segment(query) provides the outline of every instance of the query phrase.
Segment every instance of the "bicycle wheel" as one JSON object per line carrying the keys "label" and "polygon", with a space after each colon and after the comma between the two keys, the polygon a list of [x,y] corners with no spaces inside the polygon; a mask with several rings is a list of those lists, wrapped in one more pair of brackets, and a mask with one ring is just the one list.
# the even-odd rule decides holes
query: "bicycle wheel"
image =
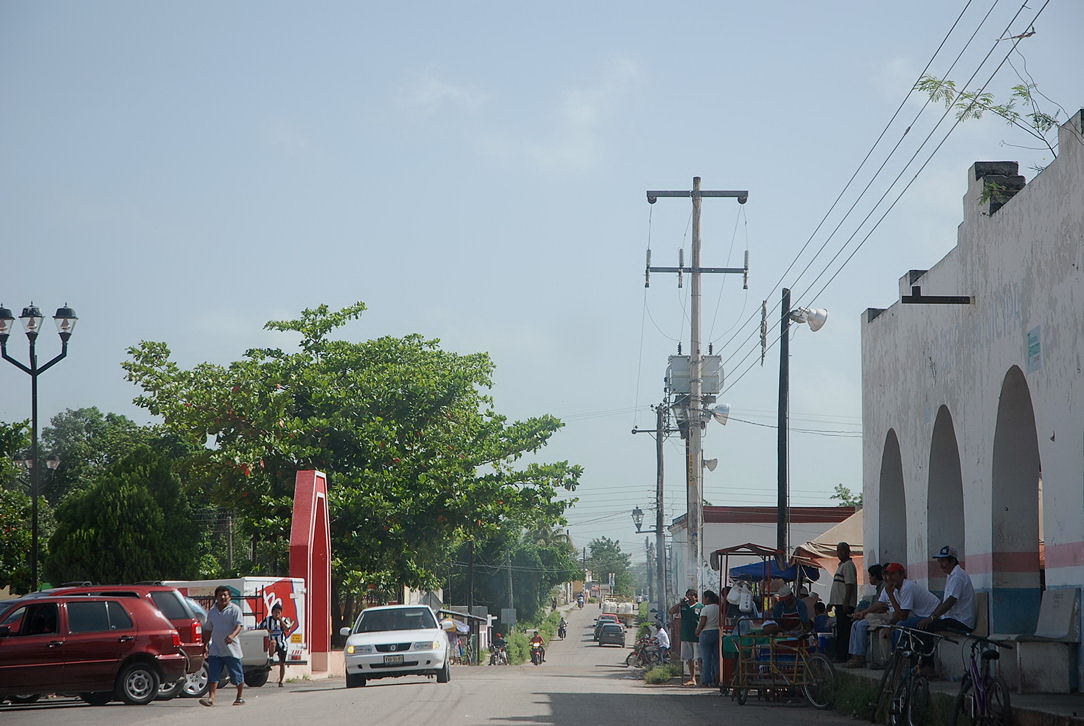
{"label": "bicycle wheel", "polygon": [[911,679],[906,675],[898,681],[889,704],[886,723],[890,726],[902,726],[907,723],[906,717],[908,708],[910,691],[910,683]]}
{"label": "bicycle wheel", "polygon": [[951,726],[970,726],[976,722],[973,716],[973,708],[974,690],[972,681],[969,674],[965,674],[961,682],[960,687],[955,700],[953,714],[952,718],[950,722]]}
{"label": "bicycle wheel", "polygon": [[985,722],[991,726],[1007,726],[1012,723],[1012,718],[1009,689],[1004,681],[999,676],[989,683],[987,695],[988,699]]}
{"label": "bicycle wheel", "polygon": [[887,663],[874,698],[870,705],[868,720],[874,723],[879,723],[888,711],[892,696],[896,687],[896,682],[899,676],[901,658],[894,654]]}
{"label": "bicycle wheel", "polygon": [[639,655],[637,651],[633,650],[627,655],[625,663],[627,667],[635,666],[639,664]]}
{"label": "bicycle wheel", "polygon": [[836,676],[834,668],[828,658],[822,654],[816,653],[811,655],[806,659],[804,679],[802,689],[806,698],[813,707],[820,709],[827,709],[831,704],[835,690]]}
{"label": "bicycle wheel", "polygon": [[923,676],[917,675],[912,678],[909,691],[906,717],[906,722],[911,726],[924,726],[929,722],[930,708],[930,698],[929,681]]}

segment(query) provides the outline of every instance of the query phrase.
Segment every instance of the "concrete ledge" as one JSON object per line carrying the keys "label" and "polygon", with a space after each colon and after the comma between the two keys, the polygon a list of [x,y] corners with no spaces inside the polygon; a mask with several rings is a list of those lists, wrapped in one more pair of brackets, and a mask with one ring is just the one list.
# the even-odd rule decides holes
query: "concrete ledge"
{"label": "concrete ledge", "polygon": [[[1042,695],[1010,693],[1014,726],[1084,726],[1084,694]],[[863,669],[836,669],[839,686],[837,697],[836,710],[855,717],[866,718],[866,708],[874,696],[883,672]],[[950,724],[959,682],[938,680],[931,682],[931,708],[929,726],[946,726]]]}

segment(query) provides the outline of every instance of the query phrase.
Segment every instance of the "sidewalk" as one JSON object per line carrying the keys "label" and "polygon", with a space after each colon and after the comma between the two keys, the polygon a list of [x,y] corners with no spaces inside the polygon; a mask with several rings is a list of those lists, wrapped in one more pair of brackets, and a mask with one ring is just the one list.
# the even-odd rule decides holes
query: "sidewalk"
{"label": "sidewalk", "polygon": [[[1024,694],[1010,693],[1014,726],[1081,726],[1084,722],[1084,694]],[[930,681],[931,696],[937,704],[937,711],[951,715],[959,686],[958,682],[943,680]],[[863,689],[877,689],[883,671],[864,669],[841,669],[837,667],[836,674],[842,683],[850,679],[858,679]]]}

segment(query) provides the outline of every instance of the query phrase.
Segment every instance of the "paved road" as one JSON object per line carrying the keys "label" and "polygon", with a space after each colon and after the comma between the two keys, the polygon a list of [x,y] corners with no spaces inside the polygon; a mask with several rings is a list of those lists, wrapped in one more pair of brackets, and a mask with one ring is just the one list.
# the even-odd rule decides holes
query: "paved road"
{"label": "paved road", "polygon": [[668,686],[646,686],[637,672],[624,667],[627,650],[612,646],[598,647],[592,642],[590,627],[599,610],[588,607],[569,614],[569,638],[549,644],[546,663],[541,666],[453,667],[451,684],[438,684],[426,678],[407,677],[372,682],[364,688],[346,689],[342,680],[299,682],[284,688],[247,689],[245,707],[232,707],[228,698],[212,710],[201,706],[193,699],[179,699],[138,707],[115,704],[95,708],[76,701],[53,701],[28,707],[0,706],[0,724],[35,725],[69,723],[91,726],[124,726],[131,724],[170,726],[214,719],[237,723],[294,725],[375,723],[384,726],[405,726],[462,724],[531,726],[601,724],[701,724],[721,722],[736,726],[771,723],[780,725],[853,724],[852,719],[803,707],[748,704],[742,708],[714,691]]}

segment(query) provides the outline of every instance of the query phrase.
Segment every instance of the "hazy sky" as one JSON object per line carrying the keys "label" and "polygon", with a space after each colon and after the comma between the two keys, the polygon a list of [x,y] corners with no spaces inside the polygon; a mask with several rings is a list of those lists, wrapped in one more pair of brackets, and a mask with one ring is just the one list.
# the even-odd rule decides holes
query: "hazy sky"
{"label": "hazy sky", "polygon": [[[629,435],[633,425],[652,426],[667,357],[688,334],[687,295],[672,276],[656,275],[644,294],[644,252],[650,238],[655,265],[675,265],[680,246],[689,254],[689,201],[660,199],[650,218],[645,189],[686,189],[699,174],[706,189],[748,189],[748,205],[717,198],[704,201],[704,265],[735,267],[748,247],[752,271],[748,292],[735,277],[704,280],[704,334],[724,355],[732,423],[709,429],[704,453],[721,461],[705,483],[712,504],[774,504],[778,350],[754,367],[760,301],[777,304],[779,278],[795,289],[795,302],[831,310],[821,332],[797,331],[791,345],[793,427],[830,433],[791,435],[793,504],[823,504],[836,483],[861,488],[859,317],[865,308],[891,305],[905,270],[930,267],[954,245],[968,167],[974,160],[1042,161],[1027,138],[993,117],[959,125],[899,203],[829,286],[820,290],[949,130],[951,115],[909,166],[905,166],[944,111],[913,94],[835,211],[814,231],[932,56],[931,72],[942,76],[967,45],[950,78],[980,88],[1012,47],[1001,35],[1024,33],[1037,12],[1046,9],[988,88],[1000,97],[1029,72],[1049,98],[1072,111],[1084,104],[1084,86],[1077,65],[1084,2],[964,2],[556,3],[8,2],[0,2],[0,300],[17,313],[32,299],[48,313],[68,301],[81,316],[68,359],[40,379],[43,420],[68,407],[96,406],[147,421],[119,367],[127,347],[143,339],[165,340],[182,364],[236,360],[247,347],[292,342],[261,330],[262,323],[317,305],[365,301],[370,311],[345,331],[352,339],[419,332],[461,352],[489,351],[498,366],[494,393],[499,408],[515,418],[550,412],[568,422],[541,458],[573,460],[586,468],[572,527],[578,545],[605,534],[643,556],[627,512],[652,503],[656,465],[651,437]],[[29,416],[29,377],[0,365],[0,419]],[[668,443],[668,516],[684,511],[683,443],[676,436]],[[859,224],[904,168],[901,180],[865,225]],[[43,357],[59,348],[50,333],[40,341]],[[24,358],[26,341],[18,334],[8,349]],[[823,276],[822,268],[849,238],[851,242]],[[966,5],[966,11],[938,54],[933,54]],[[784,271],[808,239],[809,246],[789,273]]]}

